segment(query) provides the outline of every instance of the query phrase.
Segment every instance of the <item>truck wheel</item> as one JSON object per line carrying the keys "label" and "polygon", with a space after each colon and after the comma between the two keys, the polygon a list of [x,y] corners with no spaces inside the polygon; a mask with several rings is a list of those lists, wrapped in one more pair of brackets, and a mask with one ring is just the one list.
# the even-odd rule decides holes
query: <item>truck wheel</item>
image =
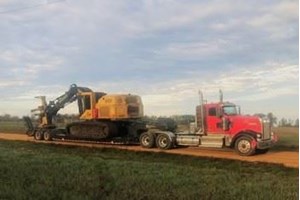
{"label": "truck wheel", "polygon": [[43,140],[44,139],[44,135],[43,131],[39,130],[37,130],[34,134],[35,141],[36,140]]}
{"label": "truck wheel", "polygon": [[172,146],[172,142],[169,137],[168,135],[164,134],[159,134],[157,138],[156,139],[156,144],[158,148],[163,149],[170,149]]}
{"label": "truck wheel", "polygon": [[250,156],[254,154],[255,152],[255,148],[252,147],[252,142],[254,139],[255,138],[245,136],[241,136],[243,137],[238,138],[236,142],[235,143],[235,149],[239,155],[244,156]]}
{"label": "truck wheel", "polygon": [[143,133],[140,136],[140,143],[142,147],[147,148],[153,148],[155,143],[154,135],[147,132]]}
{"label": "truck wheel", "polygon": [[45,131],[43,135],[44,136],[44,140],[48,141],[52,141],[52,137],[51,132],[50,130],[46,131]]}
{"label": "truck wheel", "polygon": [[268,152],[270,150],[268,149],[256,149],[256,154],[264,154]]}

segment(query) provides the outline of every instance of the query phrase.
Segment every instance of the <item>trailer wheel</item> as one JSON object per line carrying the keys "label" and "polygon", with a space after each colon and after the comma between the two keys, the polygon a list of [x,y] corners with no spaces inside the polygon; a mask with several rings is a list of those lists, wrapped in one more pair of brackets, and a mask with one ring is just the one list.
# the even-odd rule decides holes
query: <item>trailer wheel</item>
{"label": "trailer wheel", "polygon": [[147,148],[153,148],[155,143],[154,135],[150,133],[146,132],[144,134],[143,132],[140,136],[140,143],[142,147]]}
{"label": "trailer wheel", "polygon": [[254,139],[255,138],[248,136],[250,137],[246,136],[242,136],[238,138],[235,143],[235,149],[239,155],[244,156],[250,156],[254,154],[256,149],[252,147],[252,142]]}
{"label": "trailer wheel", "polygon": [[172,146],[172,142],[168,135],[164,134],[159,134],[156,139],[156,144],[158,148],[163,149],[170,149]]}
{"label": "trailer wheel", "polygon": [[42,130],[37,130],[36,132],[35,130],[34,136],[35,140],[43,140],[44,138],[44,134]]}
{"label": "trailer wheel", "polygon": [[48,130],[44,132],[43,137],[44,135],[44,140],[48,141],[52,141],[52,137],[51,132],[52,131]]}

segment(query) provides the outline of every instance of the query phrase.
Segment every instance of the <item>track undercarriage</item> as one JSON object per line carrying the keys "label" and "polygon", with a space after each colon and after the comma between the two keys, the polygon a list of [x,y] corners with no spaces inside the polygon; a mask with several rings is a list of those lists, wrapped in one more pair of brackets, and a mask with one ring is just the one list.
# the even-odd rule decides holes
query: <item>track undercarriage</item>
{"label": "track undercarriage", "polygon": [[66,126],[67,133],[71,136],[80,138],[84,138],[103,139],[112,138],[118,134],[118,129],[117,125],[111,122],[107,121],[86,121],[82,122],[75,122],[70,124]]}
{"label": "track undercarriage", "polygon": [[121,138],[127,141],[132,140],[138,139],[139,135],[143,132],[147,130],[145,123],[137,121],[108,121],[110,120],[79,121],[68,124],[63,128],[59,128],[54,125],[40,127],[38,126],[34,126],[30,117],[23,117],[27,127],[27,135],[32,136],[37,140],[51,140],[55,138],[60,139],[77,139],[99,141],[119,140]]}

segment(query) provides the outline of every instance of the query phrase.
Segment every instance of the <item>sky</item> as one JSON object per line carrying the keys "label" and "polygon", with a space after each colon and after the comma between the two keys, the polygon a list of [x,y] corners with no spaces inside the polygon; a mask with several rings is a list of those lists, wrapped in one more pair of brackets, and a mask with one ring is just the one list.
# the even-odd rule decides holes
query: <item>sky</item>
{"label": "sky", "polygon": [[[0,114],[29,115],[31,109],[37,107],[39,103],[35,96],[44,95],[50,100],[60,96],[74,83],[80,86],[88,87],[95,91],[110,93],[128,93],[141,95],[146,115],[168,116],[178,114],[195,114],[195,107],[199,102],[198,90],[202,91],[207,102],[215,102],[219,100],[219,88],[224,92],[224,101],[230,101],[240,105],[244,114],[265,113],[273,112],[275,116],[296,119],[299,115],[299,1],[259,0],[248,1],[242,0],[213,0],[209,1],[195,0],[113,0],[25,0],[0,0],[0,91]],[[61,113],[76,113],[76,103],[65,108]]]}

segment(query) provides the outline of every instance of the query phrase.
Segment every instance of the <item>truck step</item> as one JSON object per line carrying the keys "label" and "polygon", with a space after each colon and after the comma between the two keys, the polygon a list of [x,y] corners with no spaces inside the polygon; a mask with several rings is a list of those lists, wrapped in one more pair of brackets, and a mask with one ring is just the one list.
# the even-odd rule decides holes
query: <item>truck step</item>
{"label": "truck step", "polygon": [[206,136],[203,136],[201,137],[199,147],[207,147],[222,148],[224,141],[224,135],[210,135]]}

